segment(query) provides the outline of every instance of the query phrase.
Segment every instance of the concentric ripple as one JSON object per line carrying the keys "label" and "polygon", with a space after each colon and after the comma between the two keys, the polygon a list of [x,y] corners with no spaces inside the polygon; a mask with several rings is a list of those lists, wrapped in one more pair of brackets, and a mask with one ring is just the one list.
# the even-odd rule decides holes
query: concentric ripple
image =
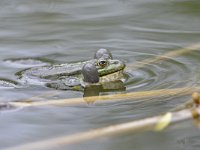
{"label": "concentric ripple", "polygon": [[[190,86],[191,86],[197,83],[199,79],[199,77],[198,73],[194,73],[199,69],[195,69],[195,67],[190,66],[192,62],[189,62],[185,56],[180,56],[176,58],[168,58],[164,60],[159,60],[152,63],[146,64],[142,64],[144,63],[146,59],[152,59],[152,60],[160,56],[136,53],[136,56],[133,57],[136,59],[136,62],[127,65],[126,75],[129,77],[125,84],[127,88],[127,92],[134,91],[139,91],[156,89],[177,87]],[[145,59],[140,59],[142,58],[147,58]]]}

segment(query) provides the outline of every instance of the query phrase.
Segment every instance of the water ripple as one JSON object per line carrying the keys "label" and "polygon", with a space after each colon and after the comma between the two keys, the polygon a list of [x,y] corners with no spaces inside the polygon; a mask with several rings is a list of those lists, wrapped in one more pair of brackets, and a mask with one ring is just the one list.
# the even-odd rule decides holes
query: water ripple
{"label": "water ripple", "polygon": [[[167,58],[167,60],[157,62],[150,64],[145,64],[140,67],[135,69],[134,66],[127,64],[132,67],[128,67],[127,76],[128,74],[129,78],[126,83],[127,89],[129,91],[139,91],[151,89],[157,89],[161,87],[170,88],[175,87],[179,87],[185,85],[190,85],[194,84],[199,81],[198,75],[196,76],[191,72],[193,72],[191,68],[190,69],[190,64],[183,62],[183,60],[175,58]],[[135,53],[134,59],[136,60],[135,63],[140,64],[142,63],[142,60],[138,61],[138,59],[145,58],[145,57],[149,58],[153,58],[157,55],[151,55],[139,53]],[[193,76],[193,81],[190,80],[191,76]]]}

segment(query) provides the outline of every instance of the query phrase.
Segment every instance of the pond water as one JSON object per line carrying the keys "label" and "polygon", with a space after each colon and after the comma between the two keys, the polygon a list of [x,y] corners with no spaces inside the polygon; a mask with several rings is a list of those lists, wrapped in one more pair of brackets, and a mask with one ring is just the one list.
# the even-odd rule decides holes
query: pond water
{"label": "pond water", "polygon": [[[115,58],[122,60],[129,66],[148,59],[154,59],[156,56],[163,55],[181,48],[200,42],[200,2],[195,0],[173,0],[169,1],[163,0],[103,0],[99,1],[89,0],[82,1],[74,0],[59,0],[55,1],[51,0],[14,0],[0,0],[0,7],[0,78],[18,82],[15,73],[26,68],[32,67],[27,62],[9,61],[13,59],[24,58],[32,58],[36,60],[34,66],[47,64],[52,62],[57,63],[76,62],[91,59],[98,48],[105,48],[110,50]],[[0,149],[22,145],[27,143],[80,132],[147,117],[159,114],[189,99],[190,95],[186,96],[170,96],[159,99],[154,98],[150,101],[137,102],[131,101],[118,101],[88,104],[73,106],[42,106],[8,110],[2,109],[0,112]],[[101,92],[100,95],[105,95],[138,91],[198,86],[200,77],[199,65],[200,61],[200,51],[196,50],[184,55],[179,55],[175,57],[171,56],[163,61],[148,64],[143,67],[136,69],[129,67],[126,70],[130,77],[124,84],[126,87],[126,91],[117,91]],[[111,150],[122,149],[128,150],[131,149],[144,149],[153,150],[162,148],[164,150],[172,149],[177,150],[200,149],[199,143],[200,137],[199,130],[193,126],[192,122],[184,122],[173,128],[170,128],[163,132],[145,132],[136,134],[128,133],[116,136],[107,136],[69,146],[66,148],[80,150],[96,149],[100,150],[107,149]],[[18,101],[41,95],[43,99],[57,99],[77,97],[82,97],[84,92],[74,91],[61,91],[33,85],[22,88],[0,88],[0,102],[4,103],[12,101]],[[67,149],[63,147],[57,149]],[[51,93],[58,93],[54,95]]]}

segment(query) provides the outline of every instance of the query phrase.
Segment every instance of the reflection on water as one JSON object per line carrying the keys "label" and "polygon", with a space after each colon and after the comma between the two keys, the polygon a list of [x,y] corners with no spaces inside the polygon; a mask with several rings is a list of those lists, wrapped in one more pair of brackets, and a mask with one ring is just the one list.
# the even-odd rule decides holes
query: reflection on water
{"label": "reflection on water", "polygon": [[[87,0],[83,2],[75,0],[60,0],[56,1],[48,0],[34,0],[30,1],[18,0],[14,1],[10,0],[0,1],[0,49],[1,53],[0,58],[0,77],[8,81],[19,82],[15,74],[23,69],[35,66],[41,66],[54,63],[76,62],[91,59],[91,54],[100,48],[106,48],[111,50],[114,57],[125,62],[129,66],[143,61],[198,42],[200,37],[199,26],[200,25],[199,14],[200,6],[198,1],[192,0],[188,1],[175,0],[171,1],[153,0],[143,0],[137,1],[123,0],[95,1]],[[98,104],[94,102],[80,106],[68,107],[51,106],[45,107],[34,107],[22,109],[18,109],[14,111],[5,111],[6,106],[1,105],[0,126],[0,149],[7,147],[26,143],[77,132],[132,120],[149,116],[156,115],[181,102],[186,101],[189,97],[178,97],[172,97],[174,96],[156,100],[147,104],[126,101],[120,102],[104,103]],[[145,65],[137,69],[128,66],[125,71],[128,77],[127,81],[122,85],[118,85],[122,89],[118,91],[114,89],[102,91],[85,89],[85,93],[78,91],[59,91],[59,93],[54,95],[49,94],[42,100],[49,99],[54,99],[78,97],[95,94],[106,95],[117,93],[190,86],[198,86],[200,77],[199,68],[199,63],[200,52],[197,50],[187,54],[169,58],[165,60]],[[104,149],[144,149],[159,149],[161,145],[163,149],[174,149],[178,150],[183,148],[176,141],[189,132],[190,136],[187,141],[194,141],[199,138],[195,135],[196,131],[190,124],[186,127],[181,126],[177,129],[170,129],[162,133],[146,133],[135,135],[127,135],[122,137],[107,137],[74,146],[77,149],[102,149],[102,144]],[[0,101],[2,102],[23,100],[43,94],[48,93],[56,93],[56,90],[39,86],[34,85],[24,88],[8,88],[0,89],[1,94]],[[199,144],[195,144],[195,147],[199,148]],[[167,99],[172,99],[172,101],[164,101]],[[122,88],[126,86],[126,90]]]}
{"label": "reflection on water", "polygon": [[123,82],[121,81],[116,81],[112,82],[104,83],[102,85],[96,86],[89,86],[84,88],[84,93],[83,97],[96,96],[101,94],[99,93],[103,93],[105,94],[107,92],[112,92],[109,94],[113,94],[113,92],[121,92],[126,90],[126,87],[125,87]]}

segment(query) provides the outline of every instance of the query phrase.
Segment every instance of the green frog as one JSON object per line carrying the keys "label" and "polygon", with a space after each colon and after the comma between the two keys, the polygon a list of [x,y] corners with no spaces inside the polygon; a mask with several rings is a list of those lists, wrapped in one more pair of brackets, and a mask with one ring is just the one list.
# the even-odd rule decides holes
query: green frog
{"label": "green frog", "polygon": [[112,55],[109,50],[104,49],[100,49],[94,54],[94,59],[80,62],[72,63],[68,63],[56,65],[51,65],[29,68],[21,71],[15,74],[19,77],[19,79],[25,84],[44,85],[47,87],[63,90],[69,90],[67,89],[76,90],[81,90],[85,88],[85,87],[92,86],[103,85],[109,82],[117,81],[125,79],[124,78],[124,76],[123,71],[125,67],[125,65],[122,61],[114,59],[113,59]]}

